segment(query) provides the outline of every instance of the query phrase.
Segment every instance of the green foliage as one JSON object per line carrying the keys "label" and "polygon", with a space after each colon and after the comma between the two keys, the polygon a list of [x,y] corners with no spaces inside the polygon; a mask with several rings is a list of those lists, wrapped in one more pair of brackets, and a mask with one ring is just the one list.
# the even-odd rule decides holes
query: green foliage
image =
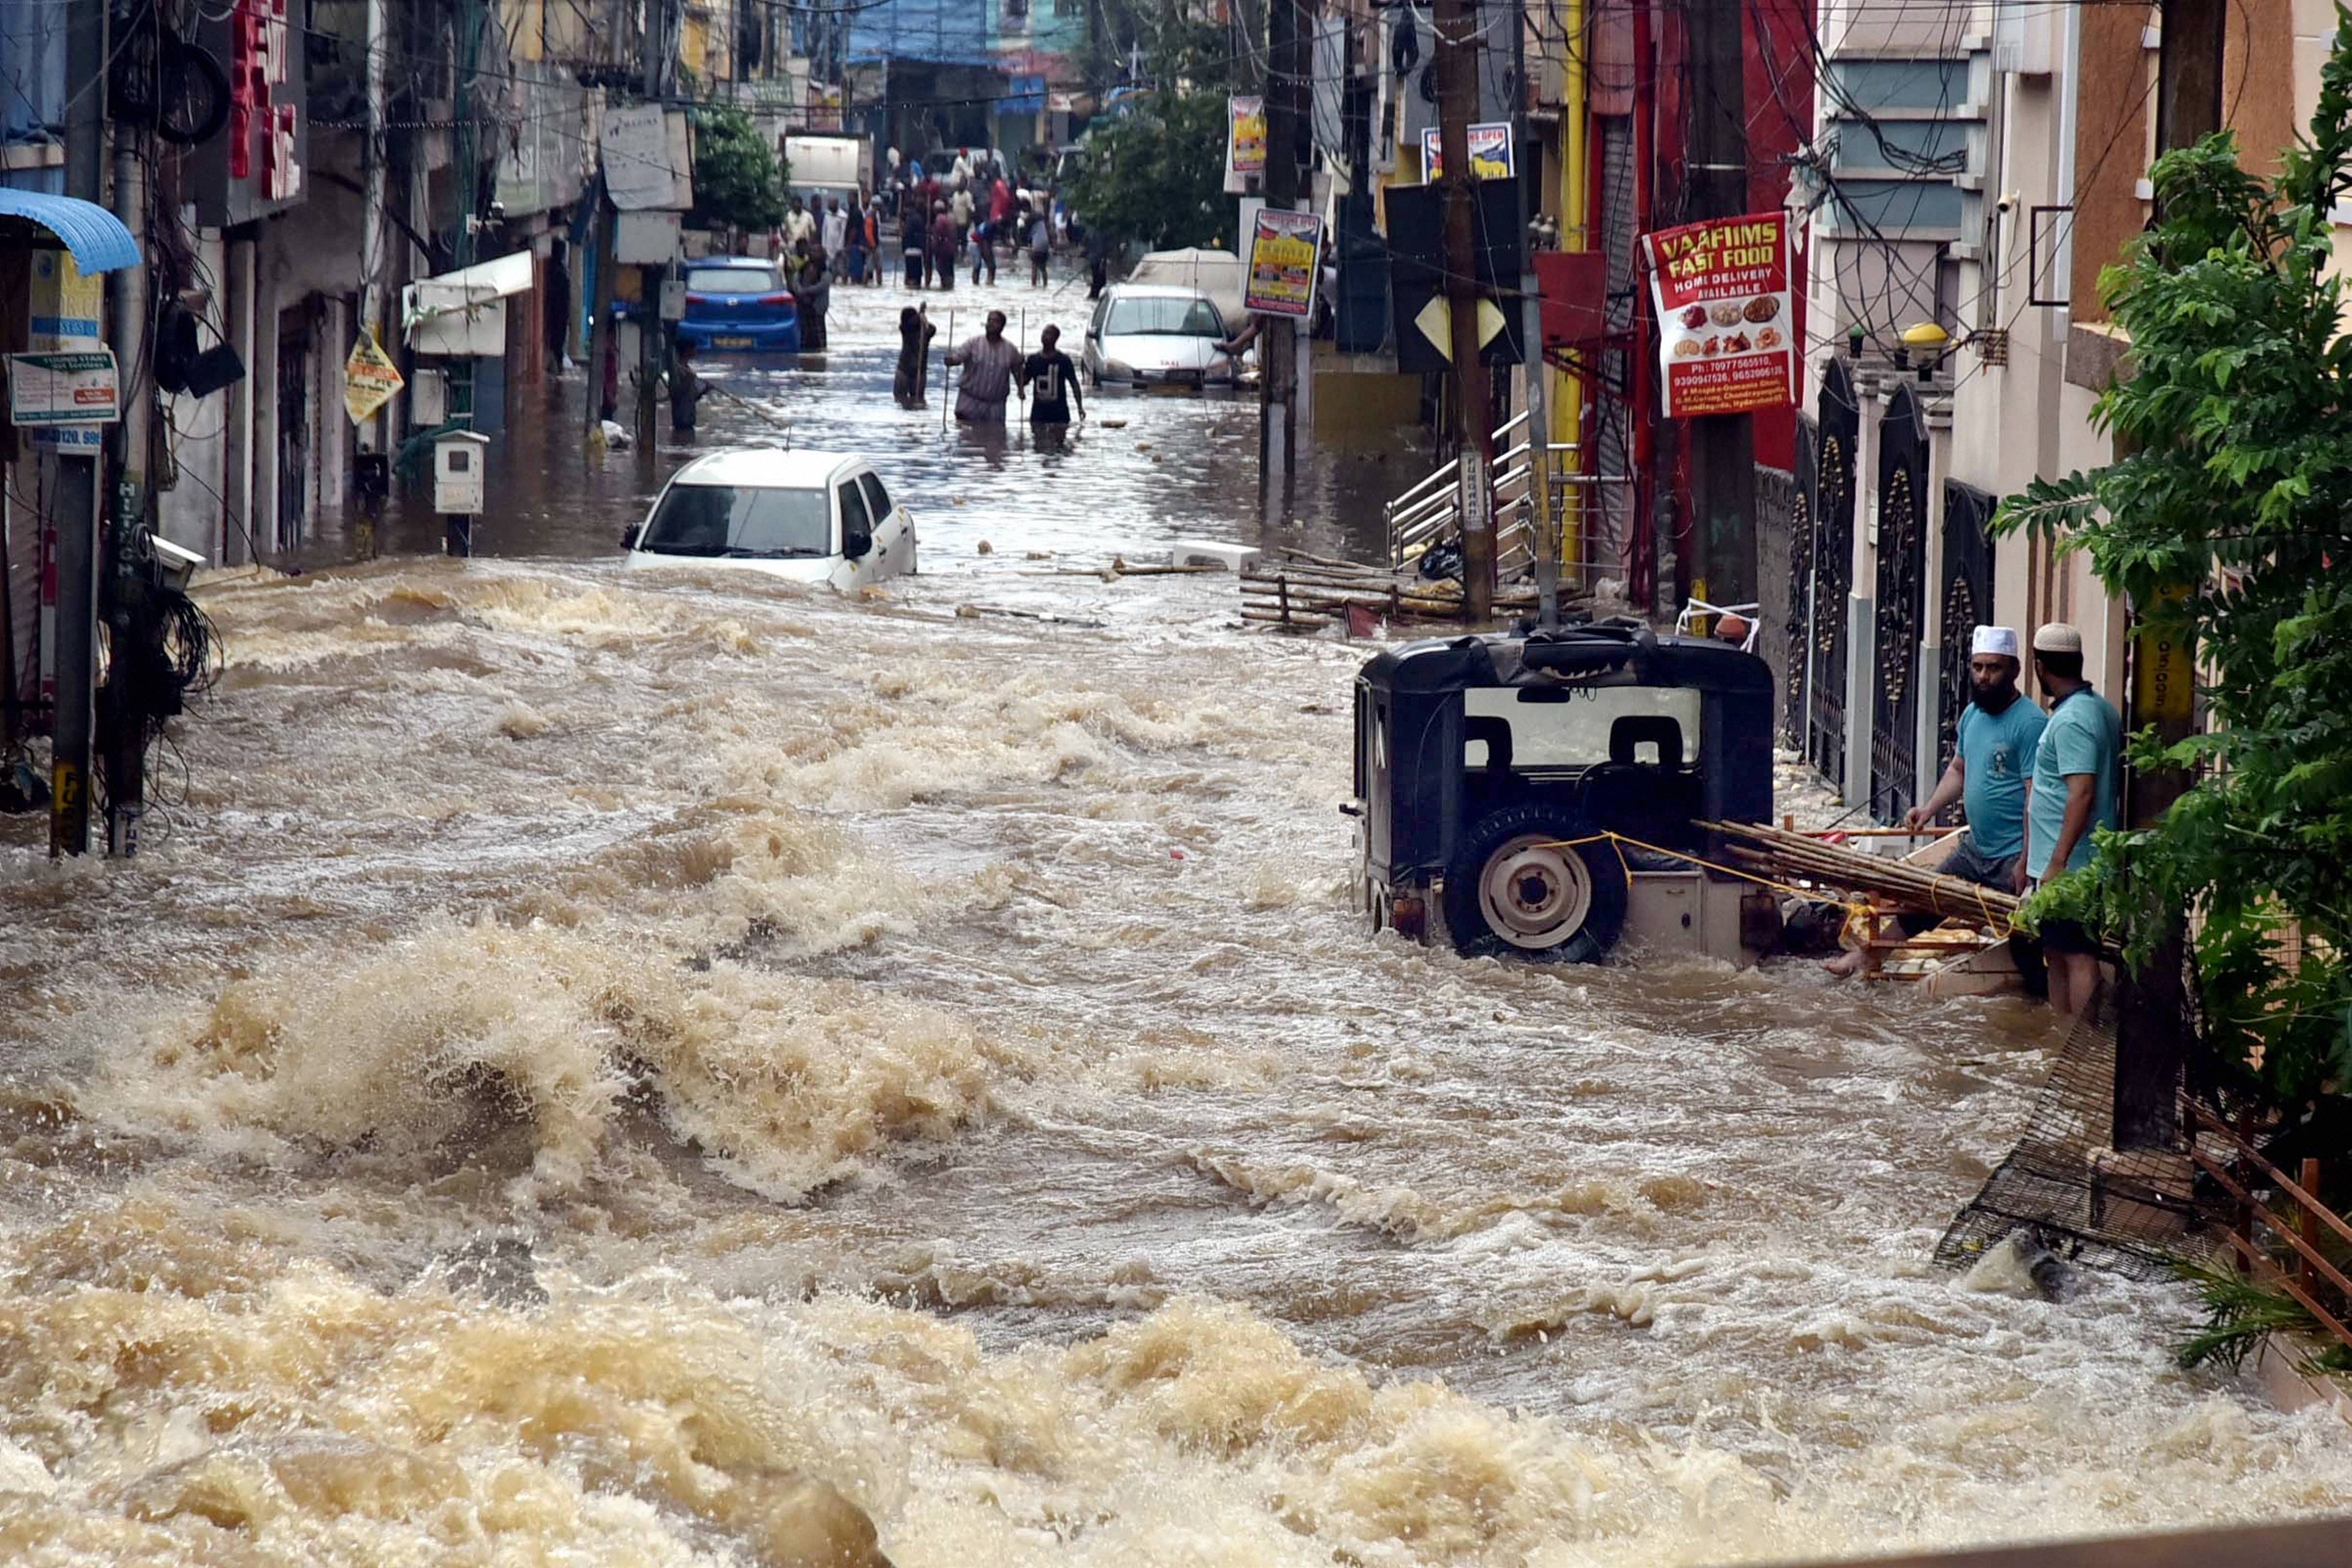
{"label": "green foliage", "polygon": [[2244,172],[2227,132],[2163,156],[2151,172],[2161,220],[2102,276],[2102,292],[2131,343],[2131,374],[2101,396],[2095,417],[2128,456],[2095,472],[2036,483],[2002,508],[1997,531],[2034,530],[2088,554],[2100,582],[2131,600],[2150,626],[2191,635],[2209,673],[2210,731],[2167,749],[2147,731],[2131,741],[2134,766],[2189,769],[2199,782],[2153,828],[2102,835],[2094,868],[2056,882],[2030,906],[2032,915],[2088,917],[2119,936],[2138,963],[2185,910],[2202,917],[2197,941],[2200,997],[2216,1046],[2243,1065],[2256,1065],[2267,1096],[2293,1115],[2352,1083],[2352,342],[2338,334],[2344,284],[2332,274],[2332,208],[2352,183],[2352,15],[2342,10],[2311,128],[2268,184]]}
{"label": "green foliage", "polygon": [[1137,35],[1150,56],[1150,85],[1125,101],[1129,107],[1115,117],[1099,118],[1087,141],[1086,164],[1066,193],[1081,220],[1116,240],[1135,240],[1152,249],[1234,242],[1237,204],[1223,188],[1229,81],[1223,32],[1179,22],[1165,22]]}
{"label": "green foliage", "polygon": [[695,110],[693,179],[695,200],[688,221],[695,227],[736,229],[761,234],[781,224],[784,216],[788,171],[775,150],[742,110],[712,107]]}
{"label": "green foliage", "polygon": [[2219,1270],[2184,1260],[2174,1261],[2174,1271],[2194,1287],[2208,1316],[2205,1326],[2176,1349],[2176,1361],[2184,1370],[2210,1363],[2234,1373],[2270,1335],[2286,1335],[2326,1341],[2324,1347],[2300,1353],[2296,1365],[2305,1373],[2341,1376],[2352,1371],[2352,1360],[2344,1345],[2328,1336],[2311,1311],[2284,1291],[2265,1289],[2251,1278],[2227,1269]]}

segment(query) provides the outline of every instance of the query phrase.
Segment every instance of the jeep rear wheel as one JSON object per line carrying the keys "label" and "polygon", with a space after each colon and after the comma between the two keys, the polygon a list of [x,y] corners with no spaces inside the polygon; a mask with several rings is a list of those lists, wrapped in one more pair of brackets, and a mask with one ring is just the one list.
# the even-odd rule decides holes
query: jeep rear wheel
{"label": "jeep rear wheel", "polygon": [[1614,946],[1625,921],[1629,889],[1624,868],[1606,840],[1577,844],[1592,831],[1580,816],[1556,807],[1526,804],[1492,813],[1475,826],[1447,879],[1447,919],[1457,946],[1466,952],[1504,952],[1559,962],[1598,962]]}

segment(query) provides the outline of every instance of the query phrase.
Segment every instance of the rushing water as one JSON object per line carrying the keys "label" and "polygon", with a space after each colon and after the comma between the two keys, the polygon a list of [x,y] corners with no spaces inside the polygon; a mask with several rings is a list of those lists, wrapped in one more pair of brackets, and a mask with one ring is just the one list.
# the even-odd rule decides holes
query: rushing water
{"label": "rushing water", "polygon": [[[2054,1303],[1997,1270],[1963,1281],[1922,1261],[1940,1226],[2004,1148],[2051,1038],[2036,1013],[1682,961],[1570,971],[1466,961],[1365,936],[1345,900],[1348,684],[1361,648],[1244,634],[1229,578],[1102,579],[1093,569],[1181,535],[1249,536],[1255,414],[1233,401],[1108,398],[1069,451],[949,435],[886,395],[895,289],[842,303],[825,366],[720,374],[793,418],[795,443],[863,448],[919,518],[925,576],[863,604],[717,572],[623,574],[611,541],[680,453],[586,462],[558,405],[541,450],[517,434],[471,563],[406,553],[357,568],[216,582],[203,595],[230,649],[222,689],[179,727],[141,860],[51,867],[25,820],[6,824],[0,880],[0,1561],[246,1563],[861,1562],[869,1521],[895,1563],[1699,1564],[2342,1510],[2352,1492],[2352,1437],[2330,1415],[2280,1415],[2246,1384],[2168,1363],[2189,1311],[2178,1292],[2085,1276]],[[1306,475],[1307,537],[1354,549],[1402,456],[1320,458]],[[761,421],[714,402],[705,447]],[[405,518],[388,542],[420,551],[431,520]]]}

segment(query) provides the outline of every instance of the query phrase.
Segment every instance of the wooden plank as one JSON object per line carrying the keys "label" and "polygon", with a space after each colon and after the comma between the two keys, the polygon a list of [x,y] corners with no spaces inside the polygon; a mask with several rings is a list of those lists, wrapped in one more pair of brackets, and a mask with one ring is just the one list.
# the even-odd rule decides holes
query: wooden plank
{"label": "wooden plank", "polygon": [[2347,1568],[2347,1540],[2352,1540],[2352,1518],[2281,1524],[2229,1527],[2184,1532],[2006,1545],[1891,1557],[1839,1560],[1838,1568]]}
{"label": "wooden plank", "polygon": [[2189,1106],[2192,1120],[2221,1134],[2239,1153],[2277,1183],[2281,1189],[2347,1242],[2352,1242],[2352,1225],[2326,1206],[2301,1185],[2286,1176],[2231,1129],[2192,1102]]}

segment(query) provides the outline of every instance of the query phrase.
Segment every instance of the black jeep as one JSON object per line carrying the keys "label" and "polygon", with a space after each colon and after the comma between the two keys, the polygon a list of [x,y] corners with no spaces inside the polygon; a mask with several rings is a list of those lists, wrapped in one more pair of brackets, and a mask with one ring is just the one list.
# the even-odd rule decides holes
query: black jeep
{"label": "black jeep", "polygon": [[1770,949],[1780,935],[1778,900],[1753,883],[1707,867],[1726,863],[1720,836],[1701,828],[1702,821],[1769,821],[1772,805],[1772,677],[1763,659],[1725,643],[1687,637],[1659,637],[1635,623],[1601,623],[1544,632],[1416,641],[1381,654],[1364,665],[1356,682],[1354,785],[1360,836],[1360,894],[1373,923],[1417,940],[1451,941],[1461,949],[1577,962],[1600,961],[1623,938],[1748,963]]}

